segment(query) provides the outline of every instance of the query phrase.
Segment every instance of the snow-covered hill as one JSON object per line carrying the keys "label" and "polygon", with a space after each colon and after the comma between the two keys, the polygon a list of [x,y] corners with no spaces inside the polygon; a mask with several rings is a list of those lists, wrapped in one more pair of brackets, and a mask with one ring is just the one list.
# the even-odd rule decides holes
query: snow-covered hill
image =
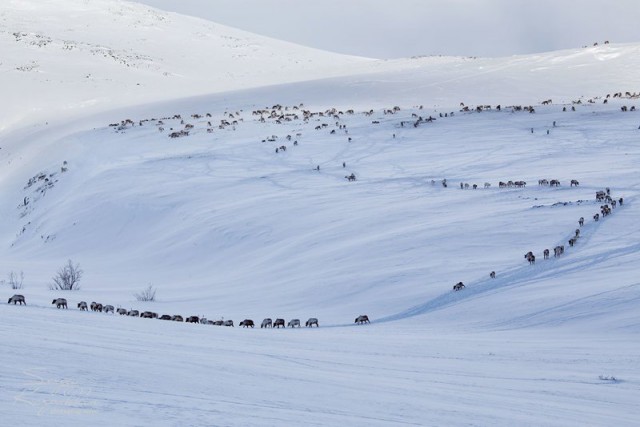
{"label": "snow-covered hill", "polygon": [[[24,271],[24,289],[0,285],[4,299],[21,292],[27,299],[27,306],[0,305],[2,411],[5,421],[30,425],[78,425],[105,420],[122,425],[632,425],[639,417],[638,304],[640,158],[638,44],[605,46],[531,56],[491,59],[433,57],[381,62],[322,53],[120,1],[12,1],[1,13],[3,51],[10,48],[12,65],[2,59],[5,121],[0,146],[0,275]],[[81,312],[75,308],[80,300],[167,314],[234,320],[319,317],[321,328],[294,330],[235,329]],[[70,258],[86,272],[78,292],[49,291],[50,278]],[[610,216],[594,220],[603,203],[593,196],[608,187],[617,205]],[[157,302],[137,302],[133,296],[151,283],[157,290]],[[55,310],[52,298],[67,297],[70,310]],[[16,71],[16,63],[33,57],[39,66]],[[354,326],[353,319],[367,313],[373,324]],[[499,181],[526,181],[526,186],[500,188]],[[225,60],[194,55],[209,48]],[[559,179],[561,186],[537,185],[540,179]],[[533,250],[537,262],[530,266],[522,256]],[[562,257],[552,256],[556,245],[566,245]],[[573,248],[567,244],[578,228],[581,234]],[[467,286],[460,292],[451,289],[459,280]],[[176,48],[191,39],[188,52]]]}
{"label": "snow-covered hill", "polygon": [[264,37],[198,19],[165,12],[135,3],[118,0],[5,0],[0,11],[1,90],[5,101],[1,110],[0,131],[17,122],[27,123],[77,115],[102,109],[200,94],[341,75],[352,65],[370,61],[365,59],[338,55]]}

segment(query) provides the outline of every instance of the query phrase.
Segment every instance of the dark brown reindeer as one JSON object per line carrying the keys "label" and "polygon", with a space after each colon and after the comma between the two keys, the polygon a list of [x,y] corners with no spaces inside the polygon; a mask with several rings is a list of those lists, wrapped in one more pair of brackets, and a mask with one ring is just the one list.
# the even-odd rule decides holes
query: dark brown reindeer
{"label": "dark brown reindeer", "polygon": [[62,308],[67,309],[67,300],[64,298],[57,298],[52,301],[52,304],[55,304],[58,309]]}
{"label": "dark brown reindeer", "polygon": [[360,315],[355,319],[354,323],[359,324],[371,323],[367,315]]}
{"label": "dark brown reindeer", "polygon": [[246,320],[241,321],[239,325],[241,327],[249,328],[248,327],[254,328],[255,325],[253,320],[249,319],[244,319]]}
{"label": "dark brown reindeer", "polygon": [[199,317],[197,316],[190,316],[186,318],[185,322],[188,323],[199,323]]}
{"label": "dark brown reindeer", "polygon": [[496,275],[495,271],[492,271],[490,274],[490,278],[495,279]]}
{"label": "dark brown reindeer", "polygon": [[273,327],[276,328],[285,327],[285,320],[281,318],[277,318],[273,324]]}
{"label": "dark brown reindeer", "polygon": [[457,291],[461,290],[465,288],[465,285],[461,282],[459,282],[453,286],[453,290],[456,291]]}

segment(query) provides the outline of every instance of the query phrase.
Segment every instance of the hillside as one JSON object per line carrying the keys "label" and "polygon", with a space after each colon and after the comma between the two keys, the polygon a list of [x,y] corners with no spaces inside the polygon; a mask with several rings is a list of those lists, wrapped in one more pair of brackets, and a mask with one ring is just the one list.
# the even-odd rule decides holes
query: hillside
{"label": "hillside", "polygon": [[[3,62],[8,92],[0,148],[0,275],[24,272],[24,288],[15,291],[5,282],[0,287],[5,298],[21,292],[28,305],[0,304],[0,329],[3,339],[0,385],[8,397],[0,407],[8,423],[81,425],[98,420],[127,425],[635,425],[640,378],[637,362],[640,238],[638,195],[640,79],[637,72],[640,44],[614,45],[505,58],[435,57],[385,61],[343,57],[265,39],[213,24],[118,1],[58,1],[12,3],[0,16],[4,47],[13,49],[12,62],[36,58],[39,67],[19,71]],[[173,322],[77,310],[79,301],[95,301],[121,308],[235,321],[235,328]],[[51,276],[70,258],[85,271],[78,291],[50,291]],[[241,319],[317,319],[321,327],[279,330],[238,328]],[[225,61],[179,54],[165,43],[194,42]],[[595,194],[608,188],[616,205],[606,217]],[[97,45],[128,55],[125,63],[90,52]],[[138,302],[133,295],[152,284],[157,291],[157,302]],[[86,70],[102,75],[100,82],[83,85]],[[55,310],[52,299],[66,297],[70,309]],[[372,324],[354,325],[354,317],[367,313]],[[530,250],[537,256],[534,265],[522,258]],[[76,46],[64,53],[64,40],[75,40]],[[559,244],[566,247],[561,257],[552,253]],[[559,179],[557,188],[538,181]],[[233,34],[238,45],[221,43]],[[523,181],[527,184],[500,186],[507,181]],[[142,33],[162,32],[161,40]]]}
{"label": "hillside", "polygon": [[329,53],[267,38],[203,20],[165,12],[135,3],[117,0],[5,0],[0,16],[0,49],[3,53],[0,70],[3,76],[0,86],[6,100],[1,111],[0,132],[18,123],[26,124],[76,116],[110,108],[167,99],[346,74],[349,67],[369,60]]}

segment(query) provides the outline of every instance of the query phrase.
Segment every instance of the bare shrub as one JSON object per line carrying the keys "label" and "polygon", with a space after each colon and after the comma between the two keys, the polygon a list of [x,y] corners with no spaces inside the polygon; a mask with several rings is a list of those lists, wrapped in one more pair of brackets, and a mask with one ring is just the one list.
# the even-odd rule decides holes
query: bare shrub
{"label": "bare shrub", "polygon": [[78,290],[80,287],[79,282],[83,274],[83,272],[78,263],[74,265],[72,261],[68,260],[67,264],[60,268],[57,273],[52,279],[53,283],[49,285],[51,290]]}
{"label": "bare shrub", "polygon": [[22,270],[19,275],[13,271],[12,271],[8,274],[8,278],[7,283],[12,289],[23,289],[24,272],[23,274]]}
{"label": "bare shrub", "polygon": [[140,293],[133,294],[138,301],[144,301],[151,302],[155,301],[156,289],[154,289],[152,285],[150,285]]}

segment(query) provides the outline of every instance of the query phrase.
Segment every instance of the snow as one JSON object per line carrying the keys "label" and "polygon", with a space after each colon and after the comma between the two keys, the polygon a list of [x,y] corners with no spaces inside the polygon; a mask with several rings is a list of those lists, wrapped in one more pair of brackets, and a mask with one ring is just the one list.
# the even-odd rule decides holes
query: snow
{"label": "snow", "polygon": [[[82,42],[124,48],[129,41],[155,59],[151,70],[100,66],[81,48],[72,64],[101,72],[118,82],[82,86],[65,56],[11,40],[14,61],[27,64],[35,53],[48,73],[57,70],[70,86],[35,78],[28,87],[24,72],[8,72],[0,148],[0,274],[25,271],[24,290],[0,285],[5,299],[18,292],[26,296],[27,306],[0,304],[2,414],[6,423],[72,425],[101,421],[124,425],[635,425],[639,412],[638,344],[639,180],[638,111],[621,112],[621,106],[638,106],[638,98],[604,98],[619,91],[637,93],[638,43],[496,59],[438,57],[383,61],[337,56],[242,33],[242,40],[258,40],[262,47],[248,58],[262,68],[244,67],[229,55],[218,72],[242,68],[230,87],[217,81],[200,87],[213,63],[200,59],[185,65],[176,50],[154,51],[135,36],[121,37],[107,25],[133,25],[133,33],[158,26],[178,40],[208,27],[212,40],[237,30],[124,2],[59,0],[44,2],[12,2],[2,13],[3,35],[18,27],[59,40],[71,28]],[[236,328],[168,322],[76,310],[81,299],[166,314],[235,320]],[[319,318],[320,327],[282,330],[242,329],[237,324],[247,317],[259,324],[265,318]],[[50,278],[70,258],[85,271],[78,292],[50,291]],[[600,208],[594,193],[607,187],[625,203],[597,222],[591,218]],[[201,80],[173,79],[159,94],[161,63]],[[151,284],[157,289],[157,302],[137,302],[133,295]],[[586,221],[575,247],[567,246],[582,215]],[[498,181],[525,180],[525,188],[498,188]],[[69,310],[56,310],[50,301],[60,296],[69,299]],[[303,121],[301,111],[324,112],[334,106],[337,111]],[[268,117],[277,103],[291,121]],[[561,187],[538,186],[541,178],[561,180]],[[352,324],[360,313],[370,316],[371,325]],[[535,113],[516,111],[509,105],[534,105]],[[129,91],[143,74],[146,80],[139,94]],[[167,137],[191,123],[188,137]],[[553,246],[566,245],[565,255],[554,259]],[[538,257],[534,266],[522,258],[531,249]],[[436,118],[414,128],[415,116]],[[292,58],[308,58],[310,65],[298,66]],[[466,289],[453,293],[452,286],[462,280]],[[492,105],[492,109],[475,113],[475,105]],[[478,184],[479,189],[460,189],[460,183]],[[544,247],[553,251],[549,261],[542,258]],[[219,128],[221,120],[238,123]],[[472,108],[461,112],[460,101]]]}

